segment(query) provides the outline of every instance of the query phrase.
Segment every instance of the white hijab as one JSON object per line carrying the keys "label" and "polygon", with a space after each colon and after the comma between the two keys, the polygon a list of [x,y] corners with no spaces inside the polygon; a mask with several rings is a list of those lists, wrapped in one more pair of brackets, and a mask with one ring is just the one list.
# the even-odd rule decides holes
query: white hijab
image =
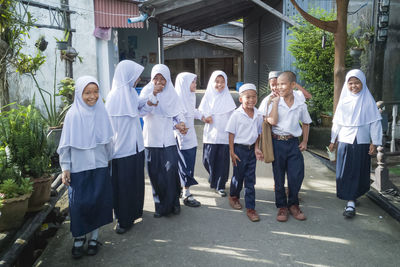
{"label": "white hijab", "polygon": [[[218,70],[213,72],[209,80],[205,94],[199,106],[199,110],[203,113],[209,115],[218,114],[222,114],[235,110],[236,106],[231,95],[230,94],[229,89],[227,85],[227,75],[222,71]],[[218,76],[223,76],[225,81],[225,87],[222,92],[218,92],[215,88],[215,81]]]}
{"label": "white hijab", "polygon": [[[339,125],[346,126],[360,126],[368,124],[382,119],[377,107],[374,99],[366,85],[366,78],[363,72],[357,69],[353,69],[347,73],[344,85],[343,86],[340,97],[333,120],[333,122]],[[362,89],[359,93],[355,94],[350,91],[347,84],[351,77],[356,77],[361,81],[362,85]]]}
{"label": "white hijab", "polygon": [[94,148],[99,144],[107,144],[112,140],[113,134],[112,126],[107,112],[104,106],[101,95],[94,106],[89,106],[83,101],[82,94],[86,86],[91,83],[98,85],[97,81],[94,77],[88,76],[84,76],[77,79],[75,87],[75,96],[74,101],[65,118],[59,146],[57,152],[59,153],[62,148],[69,147],[73,147],[79,149],[90,149]]}
{"label": "white hijab", "polygon": [[185,110],[185,115],[186,117],[190,117],[194,116],[196,101],[196,96],[195,92],[191,92],[190,90],[191,84],[197,76],[195,74],[187,72],[182,72],[177,75],[175,83],[175,89],[178,96]]}
{"label": "white hijab", "polygon": [[179,100],[171,80],[170,71],[166,65],[162,64],[156,64],[152,69],[151,76],[151,80],[142,90],[140,96],[142,98],[148,98],[149,95],[153,93],[154,87],[153,79],[157,74],[161,74],[167,81],[163,91],[157,94],[158,104],[153,110],[154,114],[162,115],[168,117],[172,117],[176,116],[180,113],[184,113],[183,107]]}
{"label": "white hijab", "polygon": [[133,87],[136,81],[144,70],[144,67],[130,60],[122,60],[117,66],[115,71],[113,80],[112,84],[112,88],[107,97],[105,106],[110,116],[125,116],[134,117],[138,116],[138,96],[136,91],[134,87]]}

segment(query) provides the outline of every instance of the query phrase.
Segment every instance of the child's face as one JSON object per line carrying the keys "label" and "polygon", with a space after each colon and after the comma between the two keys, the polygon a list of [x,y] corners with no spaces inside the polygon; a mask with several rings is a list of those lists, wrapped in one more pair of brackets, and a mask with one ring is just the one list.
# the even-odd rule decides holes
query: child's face
{"label": "child's face", "polygon": [[165,86],[167,81],[166,80],[161,74],[157,74],[153,79],[153,83],[157,86],[161,86],[163,89]]}
{"label": "child's face", "polygon": [[240,94],[239,100],[242,104],[244,109],[253,109],[255,106],[257,102],[257,94],[255,90],[246,90]]}
{"label": "child's face", "polygon": [[89,83],[84,89],[82,93],[82,98],[85,103],[89,106],[93,106],[96,104],[99,97],[99,89],[97,85],[93,83]]}
{"label": "child's face", "polygon": [[133,87],[135,88],[141,80],[140,76],[135,82]]}
{"label": "child's face", "polygon": [[196,92],[196,80],[198,79],[195,78],[190,85],[190,92]]}
{"label": "child's face", "polygon": [[222,92],[224,90],[225,86],[225,80],[223,76],[219,75],[220,76],[217,76],[214,83],[214,87],[218,92]]}
{"label": "child's face", "polygon": [[277,78],[271,78],[269,81],[270,88],[273,93],[276,93],[277,91]]}
{"label": "child's face", "polygon": [[355,94],[359,93],[362,89],[363,87],[362,83],[359,79],[355,77],[351,77],[348,81],[347,85],[349,90],[354,94]]}
{"label": "child's face", "polygon": [[293,94],[293,89],[295,84],[294,82],[290,82],[287,76],[285,75],[280,75],[277,80],[277,88],[281,97],[286,97],[292,94]]}

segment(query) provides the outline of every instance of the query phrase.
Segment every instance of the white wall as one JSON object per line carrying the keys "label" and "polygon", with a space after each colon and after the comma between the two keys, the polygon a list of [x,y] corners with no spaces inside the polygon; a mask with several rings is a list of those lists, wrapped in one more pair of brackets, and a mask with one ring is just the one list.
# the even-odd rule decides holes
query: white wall
{"label": "white wall", "polygon": [[[78,12],[71,15],[71,27],[77,30],[72,35],[72,45],[83,59],[83,64],[78,61],[73,64],[73,75],[75,79],[83,75],[91,75],[97,77],[97,68],[96,39],[93,35],[94,25],[93,0],[69,0],[70,9]],[[64,31],[44,28],[32,28],[29,33],[30,38],[26,39],[27,46],[23,48],[23,53],[34,55],[36,49],[34,44],[40,35],[44,35],[48,43],[47,49],[42,54],[46,56],[46,62],[42,65],[37,73],[36,77],[41,87],[46,90],[53,92],[53,85],[55,62],[57,57],[56,83],[65,77],[65,62],[60,60],[60,51],[56,50],[56,41],[53,37],[62,38],[64,34]],[[9,78],[9,84],[10,98],[11,102],[16,102],[20,104],[26,104],[32,101],[33,95],[36,94],[36,103],[44,111],[43,106],[36,88],[32,79],[26,75],[20,75],[13,71]],[[38,20],[36,23],[41,24],[49,24],[49,10],[29,7],[32,16]],[[59,1],[55,0],[46,1],[41,0],[37,2],[59,7]]]}

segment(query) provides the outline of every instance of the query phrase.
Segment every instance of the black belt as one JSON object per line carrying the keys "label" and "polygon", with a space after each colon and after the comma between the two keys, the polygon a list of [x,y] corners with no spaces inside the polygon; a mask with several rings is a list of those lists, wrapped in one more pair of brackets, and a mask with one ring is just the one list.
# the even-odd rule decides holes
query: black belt
{"label": "black belt", "polygon": [[242,144],[235,144],[237,143],[233,144],[236,146],[250,150],[253,149],[254,151],[255,145],[255,144],[248,145]]}

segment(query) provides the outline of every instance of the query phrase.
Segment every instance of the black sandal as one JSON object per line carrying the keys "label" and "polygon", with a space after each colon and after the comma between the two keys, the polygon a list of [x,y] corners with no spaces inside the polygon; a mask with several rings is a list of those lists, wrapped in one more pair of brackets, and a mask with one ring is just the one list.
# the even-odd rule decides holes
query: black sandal
{"label": "black sandal", "polygon": [[[74,244],[72,248],[72,255],[74,259],[78,259],[82,257],[84,253],[84,252],[83,248],[86,241],[86,237],[82,237],[84,238],[75,238],[74,240]],[[83,242],[82,246],[75,246],[75,242],[79,242],[81,241]]]}
{"label": "black sandal", "polygon": [[[91,239],[90,241],[89,239],[88,245],[87,254],[91,256],[96,255],[98,251],[98,246],[100,245],[101,247],[102,243],[97,240]],[[94,245],[90,244],[93,242],[96,244]]]}
{"label": "black sandal", "polygon": [[355,207],[350,206],[346,206],[344,212],[343,211],[343,216],[345,216],[347,218],[353,218],[356,214],[356,212]]}

